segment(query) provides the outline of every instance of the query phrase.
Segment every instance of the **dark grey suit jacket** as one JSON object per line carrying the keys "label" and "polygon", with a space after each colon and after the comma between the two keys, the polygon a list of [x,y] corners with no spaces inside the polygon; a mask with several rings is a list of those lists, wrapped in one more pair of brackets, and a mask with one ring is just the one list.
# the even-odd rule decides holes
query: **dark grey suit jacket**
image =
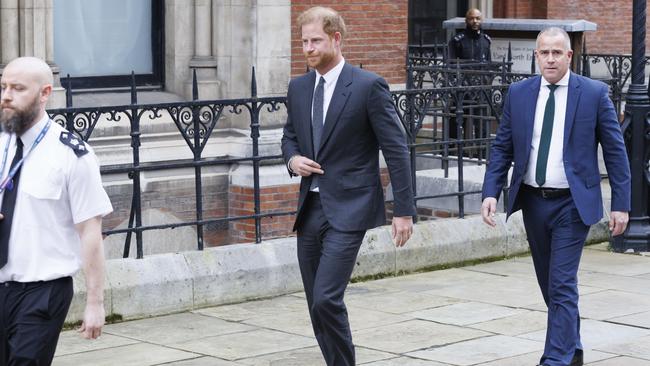
{"label": "dark grey suit jacket", "polygon": [[[411,178],[410,160],[404,132],[395,112],[391,96],[385,80],[373,73],[345,64],[339,77],[325,119],[318,156],[315,160],[312,143],[311,120],[312,97],[315,85],[315,72],[310,72],[291,81],[288,90],[288,115],[282,140],[282,150],[285,163],[294,155],[302,155],[318,162],[324,171],[319,180],[320,197],[324,212],[330,225],[339,231],[360,231],[383,225],[385,221],[385,208],[379,168],[379,148],[381,148],[389,170],[394,196],[394,216],[412,216],[416,214],[414,205]],[[304,177],[301,181],[297,218],[294,230],[298,227],[311,181],[311,177]]]}

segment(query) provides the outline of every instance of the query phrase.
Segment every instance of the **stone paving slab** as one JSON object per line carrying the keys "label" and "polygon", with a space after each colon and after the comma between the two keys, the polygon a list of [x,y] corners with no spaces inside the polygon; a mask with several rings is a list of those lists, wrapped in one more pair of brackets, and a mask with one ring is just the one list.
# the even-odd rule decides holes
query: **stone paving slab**
{"label": "stone paving slab", "polygon": [[200,355],[172,348],[144,343],[138,343],[129,345],[86,352],[70,354],[58,357],[56,357],[53,363],[54,366],[78,366],[82,365],[105,366],[112,366],[116,365],[125,366],[142,366],[157,365],[170,362],[195,358]]}
{"label": "stone paving slab", "polygon": [[580,307],[581,316],[592,319],[604,320],[638,313],[646,311],[650,309],[650,295],[636,294],[627,292],[611,290],[581,296]]}
{"label": "stone paving slab", "polygon": [[273,353],[303,348],[316,345],[316,340],[312,337],[306,337],[262,328],[251,331],[227,334],[218,336],[206,337],[185,342],[173,343],[169,346],[177,349],[216,357],[232,361]]}
{"label": "stone paving slab", "polygon": [[243,303],[213,307],[195,310],[194,313],[202,314],[236,322],[243,321],[261,316],[268,316],[273,317],[283,313],[301,311],[307,311],[304,298],[288,295],[270,299],[251,301]]}
{"label": "stone paving slab", "polygon": [[584,271],[595,271],[601,273],[607,273],[619,275],[630,276],[641,275],[650,273],[650,266],[648,266],[648,258],[636,255],[628,255],[622,256],[619,254],[611,252],[593,251],[587,256],[582,256],[580,268]]}
{"label": "stone paving slab", "polygon": [[223,360],[217,358],[211,357],[198,357],[193,359],[174,362],[163,364],[166,366],[244,366],[240,363]]}
{"label": "stone paving slab", "polygon": [[[588,349],[595,349],[605,351],[602,347],[615,344],[624,343],[646,336],[650,334],[650,330],[646,329],[615,324],[606,322],[587,319],[581,320],[581,335],[583,346]],[[519,337],[540,341],[544,341],[545,337],[545,330],[519,335]]]}
{"label": "stone paving slab", "polygon": [[609,321],[614,323],[646,328],[650,329],[650,311],[647,311],[626,316],[618,317],[609,319]]}
{"label": "stone paving slab", "polygon": [[538,304],[545,308],[542,297],[538,290],[538,286],[533,277],[534,273],[531,267],[531,277],[525,279],[513,277],[499,276],[485,276],[478,280],[471,281],[461,284],[453,282],[439,289],[426,291],[425,293],[434,294],[471,301],[514,307],[520,307]]}
{"label": "stone paving slab", "polygon": [[126,322],[108,325],[105,327],[104,332],[110,334],[156,344],[169,344],[207,337],[232,333],[254,330],[254,327],[237,323],[229,322],[216,318],[198,314],[188,313],[177,314],[153,318],[145,319],[135,322]]}
{"label": "stone paving slab", "polygon": [[394,290],[390,292],[384,292],[377,294],[372,292],[360,294],[346,294],[345,299],[346,304],[349,306],[380,311],[393,314],[401,314],[408,313],[420,310],[435,308],[461,302],[462,300],[425,293],[399,292]]}
{"label": "stone paving slab", "polygon": [[[517,356],[501,359],[486,363],[481,363],[480,366],[531,366],[536,365],[539,361],[541,356],[541,352],[533,352]],[[595,362],[616,357],[616,355],[586,349],[584,357],[585,364],[591,365]],[[616,366],[624,366],[627,364],[621,363]]]}
{"label": "stone paving slab", "polygon": [[447,344],[480,337],[490,335],[489,333],[477,330],[466,329],[461,327],[440,324],[433,322],[418,320],[411,320],[403,323],[394,324],[353,332],[353,338],[356,344],[369,348],[395,353],[404,353],[413,351]]}
{"label": "stone paving slab", "polygon": [[523,309],[518,309],[495,305],[475,302],[467,302],[414,312],[409,314],[415,318],[448,324],[461,326],[484,322],[497,319],[524,313],[527,311]]}
{"label": "stone paving slab", "polygon": [[418,351],[410,353],[408,355],[429,360],[448,363],[455,365],[468,366],[488,362],[535,351],[542,351],[544,348],[544,343],[520,338],[497,335],[498,336],[485,337],[456,343],[436,348]]}
{"label": "stone paving slab", "polygon": [[471,328],[482,330],[498,334],[513,336],[545,329],[547,324],[547,316],[546,312],[534,311],[525,311],[515,315],[470,325]]}
{"label": "stone paving slab", "polygon": [[[289,351],[270,354],[258,357],[250,358],[239,361],[242,364],[252,366],[323,366],[324,362],[321,353],[320,348],[316,346]],[[391,359],[393,359],[397,356],[394,354],[367,349],[362,347],[355,347],[356,357],[357,364],[372,364],[377,361]]]}
{"label": "stone paving slab", "polygon": [[[530,257],[517,257],[501,261],[351,284],[346,295],[357,356],[358,365],[385,366],[533,366],[539,361],[545,337],[546,309],[538,290]],[[54,366],[110,365],[239,366],[325,366],[313,335],[303,291],[273,298],[193,310],[189,312],[106,325],[101,339],[93,341],[82,340],[76,330],[62,333],[54,362]],[[580,274],[581,324],[586,366],[650,366],[650,257],[608,253],[605,244],[585,248]]]}
{"label": "stone paving slab", "polygon": [[375,362],[365,363],[362,365],[367,366],[393,366],[397,365],[402,366],[449,366],[449,364],[445,364],[428,360],[425,360],[408,357],[399,357]]}
{"label": "stone paving slab", "polygon": [[650,361],[646,360],[639,359],[627,357],[614,357],[616,358],[611,358],[600,362],[596,362],[589,365],[596,366],[650,366]]}
{"label": "stone paving slab", "polygon": [[602,345],[597,348],[602,351],[620,355],[628,356],[634,358],[638,358],[650,361],[650,336],[646,336],[644,337],[638,338],[624,342],[613,344]]}
{"label": "stone paving slab", "polygon": [[98,339],[89,341],[81,337],[77,331],[67,331],[61,333],[56,351],[55,356],[60,356],[77,353],[89,352],[104,349],[110,349],[132,344],[141,343],[137,340],[117,336],[106,333],[104,328],[104,334]]}
{"label": "stone paving slab", "polygon": [[650,295],[650,276],[645,277],[645,275],[633,276],[625,276],[621,275],[597,272],[579,272],[579,280],[581,284],[602,289],[616,290]]}

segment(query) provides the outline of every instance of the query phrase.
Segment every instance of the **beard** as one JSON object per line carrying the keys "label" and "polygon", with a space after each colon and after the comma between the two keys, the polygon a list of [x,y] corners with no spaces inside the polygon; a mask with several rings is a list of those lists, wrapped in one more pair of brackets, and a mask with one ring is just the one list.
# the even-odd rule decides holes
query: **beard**
{"label": "beard", "polygon": [[334,51],[326,50],[327,51],[320,52],[319,57],[312,61],[308,59],[308,65],[313,69],[317,69],[321,67],[326,66],[332,63],[336,56],[336,54]]}
{"label": "beard", "polygon": [[38,116],[40,110],[38,94],[31,103],[22,109],[12,108],[13,112],[12,114],[5,112],[5,110],[0,110],[0,129],[5,132],[10,133],[15,133],[20,135],[28,129]]}

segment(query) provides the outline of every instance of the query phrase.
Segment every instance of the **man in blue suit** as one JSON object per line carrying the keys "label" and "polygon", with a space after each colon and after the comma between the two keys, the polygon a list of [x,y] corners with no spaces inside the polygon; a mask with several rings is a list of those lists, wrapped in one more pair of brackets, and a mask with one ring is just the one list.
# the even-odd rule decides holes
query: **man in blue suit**
{"label": "man in blue suit", "polygon": [[512,162],[514,166],[510,186],[510,200],[507,209],[508,216],[521,208],[539,286],[548,308],[547,332],[544,352],[539,364],[550,366],[582,365],[583,361],[578,304],[577,273],[582,250],[590,225],[599,221],[603,214],[597,146],[601,144],[611,188],[611,211],[609,225],[612,235],[622,234],[627,226],[630,204],[630,176],[629,165],[619,123],[605,84],[569,72],[572,53],[569,37],[563,29],[549,27],[538,34],[535,52],[541,75],[511,85],[505,100],[503,115],[491,151],[491,158],[484,178],[482,211],[483,221],[492,226],[496,225],[494,218],[497,200],[504,186]]}
{"label": "man in blue suit", "polygon": [[340,49],[346,26],[341,16],[331,8],[315,7],[298,16],[297,23],[301,30],[303,52],[312,71],[291,81],[288,90],[287,103],[288,115],[282,140],[282,152],[290,174],[301,176],[300,194],[294,230],[298,230],[298,259],[313,329],[327,365],[355,365],[355,357],[346,308],[343,301],[344,293],[354,267],[357,254],[366,230],[385,223],[384,199],[379,170],[379,146],[387,163],[394,195],[393,240],[398,247],[404,245],[411,235],[415,211],[411,182],[410,160],[404,131],[395,113],[394,106],[386,82],[376,75],[345,63]]}

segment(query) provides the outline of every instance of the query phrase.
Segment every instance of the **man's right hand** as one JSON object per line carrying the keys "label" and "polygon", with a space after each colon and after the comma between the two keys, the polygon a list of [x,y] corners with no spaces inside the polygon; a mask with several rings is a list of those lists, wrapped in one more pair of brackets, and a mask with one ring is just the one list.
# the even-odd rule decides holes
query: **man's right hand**
{"label": "man's right hand", "polygon": [[306,157],[302,156],[294,156],[290,161],[290,167],[293,172],[294,173],[300,176],[305,177],[309,176],[313,174],[324,174],[324,171],[320,169],[321,167],[318,163]]}
{"label": "man's right hand", "polygon": [[485,223],[493,227],[497,226],[496,225],[496,221],[494,220],[494,216],[496,212],[497,200],[493,197],[486,197],[482,203],[481,212],[483,220]]}

